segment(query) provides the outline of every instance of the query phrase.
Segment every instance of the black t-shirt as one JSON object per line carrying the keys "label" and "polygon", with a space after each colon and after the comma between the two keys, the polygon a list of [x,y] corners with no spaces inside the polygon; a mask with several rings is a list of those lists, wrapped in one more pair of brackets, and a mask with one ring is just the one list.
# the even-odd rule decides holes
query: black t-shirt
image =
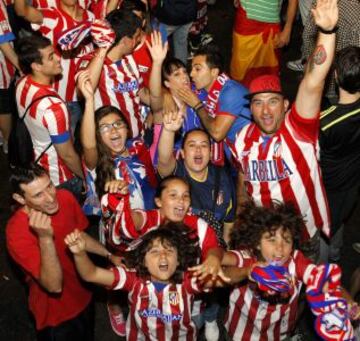
{"label": "black t-shirt", "polygon": [[333,106],[321,113],[320,122],[320,163],[323,176],[324,184],[327,190],[346,190],[359,183],[360,167],[360,99],[352,104],[340,104]]}

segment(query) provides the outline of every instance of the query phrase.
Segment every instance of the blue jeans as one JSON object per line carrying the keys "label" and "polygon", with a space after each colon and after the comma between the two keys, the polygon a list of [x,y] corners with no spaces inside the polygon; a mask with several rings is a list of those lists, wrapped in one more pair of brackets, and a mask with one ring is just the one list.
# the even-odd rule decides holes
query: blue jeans
{"label": "blue jeans", "polygon": [[217,294],[216,290],[213,292],[208,294],[204,300],[205,300],[206,304],[204,311],[200,314],[192,317],[193,322],[194,322],[197,329],[201,329],[205,322],[211,322],[215,320],[217,320],[219,308],[220,307],[217,301]]}
{"label": "blue jeans", "polygon": [[186,24],[177,26],[169,25],[167,25],[161,24],[165,26],[168,36],[173,35],[174,57],[175,57],[179,59],[185,64],[187,64],[188,50],[188,37],[189,31],[192,25],[192,22]]}

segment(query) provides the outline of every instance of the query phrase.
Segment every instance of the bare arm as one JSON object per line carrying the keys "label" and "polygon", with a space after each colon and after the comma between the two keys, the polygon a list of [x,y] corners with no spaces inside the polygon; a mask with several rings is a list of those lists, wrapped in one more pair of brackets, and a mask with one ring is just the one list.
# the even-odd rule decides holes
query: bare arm
{"label": "bare arm", "polygon": [[14,0],[14,5],[15,11],[18,16],[22,17],[31,23],[40,24],[43,22],[43,16],[41,12],[39,10],[28,4],[26,0]]}
{"label": "bare arm", "polygon": [[153,111],[158,111],[162,109],[163,105],[162,82],[161,75],[162,65],[165,58],[167,54],[168,48],[168,44],[167,42],[163,45],[160,32],[155,31],[151,35],[151,44],[146,41],[147,48],[148,48],[151,55],[153,61],[151,70],[149,83],[150,95],[150,104]]}
{"label": "bare arm", "polygon": [[249,200],[249,196],[246,190],[246,187],[244,181],[244,175],[240,170],[238,173],[237,193],[237,208],[236,212],[239,213],[241,205],[245,202]]}
{"label": "bare arm", "polygon": [[222,268],[225,276],[230,279],[229,285],[230,284],[236,284],[243,281],[248,279],[249,278],[250,270],[252,268],[247,267],[241,268],[235,266],[232,266],[228,267]]}
{"label": "bare arm", "polygon": [[60,158],[61,158],[69,169],[75,174],[79,177],[83,179],[84,177],[81,165],[80,157],[79,157],[74,148],[73,144],[71,140],[66,141],[66,142],[58,144],[54,144],[55,149]]}
{"label": "bare arm", "polygon": [[189,89],[183,88],[185,89],[178,89],[177,93],[180,98],[188,105],[193,108],[199,109],[195,111],[200,118],[203,125],[213,139],[218,142],[223,140],[226,136],[228,132],[236,118],[235,116],[231,115],[218,115],[214,118],[209,115],[205,107],[200,105],[202,104],[195,93],[194,93]]}
{"label": "bare arm", "polygon": [[109,257],[110,252],[106,249],[106,247],[97,240],[92,237],[85,232],[80,232],[81,237],[84,239],[86,247],[86,251],[103,257]]}
{"label": "bare arm", "polygon": [[64,241],[74,256],[75,263],[77,270],[81,277],[83,279],[88,282],[106,286],[110,286],[113,284],[115,277],[112,271],[107,269],[101,268],[94,265],[87,255],[86,251],[87,247],[86,242],[79,230],[75,230],[65,237]]}
{"label": "bare arm", "polygon": [[89,73],[90,80],[92,88],[92,89],[96,89],[98,86],[99,81],[104,62],[108,52],[109,48],[110,47],[105,47],[101,48],[98,48],[94,56],[90,62],[86,69]]}
{"label": "bare arm", "polygon": [[229,244],[230,240],[230,237],[232,229],[234,225],[234,222],[224,222],[224,226],[223,237],[226,243]]}
{"label": "bare arm", "polygon": [[38,243],[40,250],[40,272],[38,280],[41,286],[50,293],[60,293],[62,290],[62,283],[63,279],[62,270],[55,246],[54,241],[53,229],[51,225],[51,218],[47,215],[39,211],[30,210],[29,215],[29,224],[32,230],[34,231],[38,238]]}
{"label": "bare arm", "polygon": [[286,18],[286,22],[282,30],[279,34],[277,38],[276,45],[277,48],[280,48],[289,44],[291,36],[291,33],[294,21],[296,16],[298,5],[298,0],[289,0],[288,3]]}
{"label": "bare arm", "polygon": [[0,49],[5,56],[11,63],[16,69],[20,71],[20,68],[18,62],[18,58],[16,54],[14,49],[9,42],[7,42],[0,45]]}
{"label": "bare arm", "polygon": [[[299,115],[306,119],[314,119],[319,112],[322,94],[326,77],[332,63],[334,55],[336,34],[326,34],[319,32],[318,40],[315,50],[308,63],[304,78],[300,84],[296,99],[296,108]],[[337,25],[338,15],[337,0],[318,0],[316,8],[312,10],[316,25],[324,30],[330,31]]]}
{"label": "bare arm", "polygon": [[160,175],[164,177],[170,175],[174,171],[176,164],[174,153],[174,144],[175,134],[178,129],[182,126],[183,118],[179,112],[172,112],[174,113],[164,114],[163,119],[163,127],[159,141],[158,148],[158,171]]}
{"label": "bare arm", "polygon": [[83,149],[83,155],[86,166],[91,170],[95,169],[98,159],[96,136],[95,120],[94,113],[94,106],[93,87],[91,86],[89,73],[86,69],[86,71],[80,72],[78,76],[78,87],[85,99],[85,109],[84,111],[80,129],[80,138]]}
{"label": "bare arm", "polygon": [[106,14],[107,14],[114,10],[118,8],[119,4],[119,2],[122,2],[122,0],[109,0],[107,4],[106,10]]}

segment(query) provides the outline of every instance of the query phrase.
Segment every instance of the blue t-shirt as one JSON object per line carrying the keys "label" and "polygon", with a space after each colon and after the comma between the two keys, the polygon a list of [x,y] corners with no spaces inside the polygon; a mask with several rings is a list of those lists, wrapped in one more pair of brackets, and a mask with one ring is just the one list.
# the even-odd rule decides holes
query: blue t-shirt
{"label": "blue t-shirt", "polygon": [[236,116],[236,118],[228,132],[226,137],[233,143],[235,139],[237,132],[251,121],[251,112],[249,106],[249,101],[244,96],[248,94],[247,88],[237,82],[233,80],[228,80],[223,87],[220,93],[219,99],[218,112],[222,113],[226,113],[231,115]]}
{"label": "blue t-shirt", "polygon": [[[190,182],[191,201],[191,205],[193,213],[197,214],[198,211],[203,210],[212,211],[215,215],[216,219],[221,222],[231,222],[235,220],[236,196],[235,187],[231,177],[224,167],[219,167],[209,163],[207,179],[203,182],[197,181],[190,176],[185,167],[183,159],[176,162],[176,167],[173,173],[174,175],[186,178]],[[215,192],[216,178],[218,178],[218,191],[217,198],[215,198]]]}

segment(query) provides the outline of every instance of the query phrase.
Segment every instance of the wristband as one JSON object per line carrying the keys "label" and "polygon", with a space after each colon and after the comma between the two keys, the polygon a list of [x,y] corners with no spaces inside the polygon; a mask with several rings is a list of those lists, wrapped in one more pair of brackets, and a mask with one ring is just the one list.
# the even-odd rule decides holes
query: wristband
{"label": "wristband", "polygon": [[337,32],[338,30],[338,26],[336,26],[331,30],[325,30],[322,28],[318,26],[317,27],[319,31],[320,32],[324,34],[333,34]]}
{"label": "wristband", "polygon": [[196,113],[205,106],[203,104],[200,100],[200,102],[196,104],[193,108]]}
{"label": "wristband", "polygon": [[108,254],[106,256],[107,260],[110,261],[111,261],[111,259],[112,253],[108,252]]}

